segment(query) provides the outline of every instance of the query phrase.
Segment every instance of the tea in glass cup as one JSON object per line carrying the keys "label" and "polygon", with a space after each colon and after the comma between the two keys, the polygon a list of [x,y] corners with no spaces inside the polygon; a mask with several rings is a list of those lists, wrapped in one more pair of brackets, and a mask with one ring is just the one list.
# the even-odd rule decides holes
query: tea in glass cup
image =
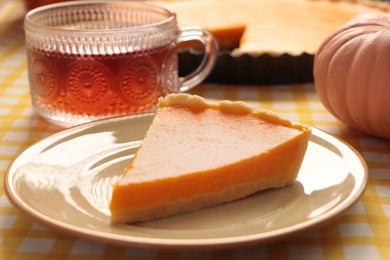
{"label": "tea in glass cup", "polygon": [[[195,86],[205,79],[215,64],[218,47],[216,41],[208,31],[199,27],[178,28],[175,13],[161,6],[143,2],[121,1],[74,1],[43,6],[27,12],[24,23],[28,64],[28,71],[32,104],[35,111],[50,121],[67,126],[103,118],[144,112],[154,110],[160,97],[173,92],[185,91]],[[179,43],[194,40],[201,42],[205,50],[203,61],[195,71],[185,77],[178,77],[178,62],[177,51]]]}

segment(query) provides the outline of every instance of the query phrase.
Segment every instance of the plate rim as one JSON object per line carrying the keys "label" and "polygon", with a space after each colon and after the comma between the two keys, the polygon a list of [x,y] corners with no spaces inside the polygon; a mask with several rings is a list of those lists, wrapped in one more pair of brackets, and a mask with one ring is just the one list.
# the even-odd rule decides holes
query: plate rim
{"label": "plate rim", "polygon": [[3,182],[5,194],[15,208],[17,208],[21,214],[32,220],[57,232],[69,235],[73,237],[97,242],[105,244],[143,249],[172,250],[217,250],[230,248],[243,247],[271,242],[293,236],[324,225],[333,221],[354,205],[362,196],[368,184],[369,177],[367,164],[363,156],[351,145],[345,141],[324,131],[314,127],[310,126],[312,130],[312,135],[323,135],[349,149],[356,157],[360,161],[361,165],[364,170],[364,175],[360,182],[361,184],[354,193],[352,192],[333,208],[311,219],[293,225],[278,229],[259,233],[227,237],[209,238],[163,238],[141,237],[129,235],[128,236],[110,233],[107,237],[107,232],[80,227],[75,227],[74,225],[60,221],[48,216],[29,206],[19,197],[12,184],[12,178],[14,173],[12,169],[21,156],[40,144],[50,139],[87,128],[96,126],[109,124],[118,121],[130,121],[135,118],[146,117],[153,117],[154,113],[143,113],[141,114],[115,117],[82,124],[65,129],[50,135],[34,143],[19,153],[16,157],[9,165],[4,175]]}

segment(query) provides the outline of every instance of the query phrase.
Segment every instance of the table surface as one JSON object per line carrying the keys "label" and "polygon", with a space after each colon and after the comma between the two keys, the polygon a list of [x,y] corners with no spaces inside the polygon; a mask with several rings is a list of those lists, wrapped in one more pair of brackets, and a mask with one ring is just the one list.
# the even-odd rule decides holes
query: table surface
{"label": "table surface", "polygon": [[[212,99],[242,100],[253,106],[274,110],[285,118],[305,123],[325,131],[345,141],[354,147],[366,160],[369,170],[368,186],[364,194],[354,206],[333,222],[305,233],[276,242],[256,245],[249,248],[234,248],[222,251],[158,251],[147,249],[124,248],[101,244],[64,235],[36,223],[22,215],[9,201],[4,192],[3,184],[0,188],[0,259],[42,259],[52,258],[89,259],[105,257],[142,259],[325,259],[390,259],[390,141],[366,135],[349,128],[327,112],[320,102],[315,91],[314,83],[271,86],[246,86],[203,84],[190,92]],[[31,108],[22,23],[23,10],[18,2],[0,0],[0,174],[2,181],[8,167],[19,154],[36,142],[62,129],[48,123],[35,114]]]}

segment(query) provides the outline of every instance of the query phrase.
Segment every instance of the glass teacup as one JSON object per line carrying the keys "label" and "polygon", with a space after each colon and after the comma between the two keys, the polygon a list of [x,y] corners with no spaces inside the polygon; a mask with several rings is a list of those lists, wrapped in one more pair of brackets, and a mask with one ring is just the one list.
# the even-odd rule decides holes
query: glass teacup
{"label": "glass teacup", "polygon": [[[39,7],[28,12],[25,19],[26,46],[28,61],[29,78],[33,108],[45,118],[58,124],[71,125],[114,116],[144,112],[154,110],[160,97],[173,92],[185,91],[197,85],[208,75],[215,63],[218,46],[215,40],[207,30],[199,27],[178,28],[175,13],[163,7],[145,2],[121,1],[73,1]],[[205,53],[203,61],[195,71],[185,77],[178,77],[178,66],[177,47],[180,42],[198,40],[204,45]]]}

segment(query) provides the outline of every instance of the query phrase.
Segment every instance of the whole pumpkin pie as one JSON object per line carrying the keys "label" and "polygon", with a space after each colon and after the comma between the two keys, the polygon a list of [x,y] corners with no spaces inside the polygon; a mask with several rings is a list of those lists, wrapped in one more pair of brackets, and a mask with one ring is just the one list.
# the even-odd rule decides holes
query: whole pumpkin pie
{"label": "whole pumpkin pie", "polygon": [[[363,13],[384,13],[390,11],[389,4],[383,1],[318,0],[198,0],[165,0],[157,2],[168,7],[177,13],[178,25],[183,26],[191,26],[198,25],[207,28],[218,40],[221,51],[216,67],[207,81],[224,83],[261,84],[307,82],[313,80],[312,72],[314,55],[324,39],[335,30],[354,17]],[[186,52],[181,55],[180,65],[181,73],[186,74],[193,70],[200,61],[203,55],[193,52]]]}
{"label": "whole pumpkin pie", "polygon": [[134,159],[114,186],[110,206],[112,222],[132,222],[149,220],[192,211],[242,198],[258,191],[271,188],[280,188],[295,182],[306,150],[311,132],[310,127],[282,119],[268,111],[253,109],[241,102],[223,101],[217,104],[207,103],[203,98],[186,94],[171,94],[160,101],[159,107],[151,125]]}

